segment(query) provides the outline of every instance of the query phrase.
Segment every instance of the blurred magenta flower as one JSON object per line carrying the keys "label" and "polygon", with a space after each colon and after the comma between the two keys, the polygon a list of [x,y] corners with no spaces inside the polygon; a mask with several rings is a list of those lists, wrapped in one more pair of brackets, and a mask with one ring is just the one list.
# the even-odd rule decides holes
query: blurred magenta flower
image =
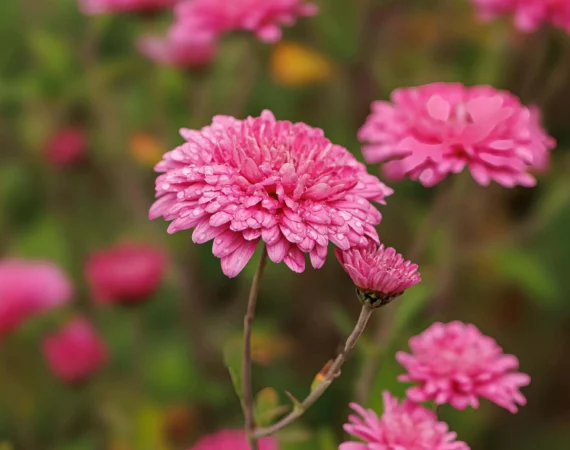
{"label": "blurred magenta flower", "polygon": [[418,265],[406,260],[392,248],[388,248],[371,243],[367,248],[353,248],[347,251],[335,250],[336,257],[343,268],[349,275],[357,287],[359,298],[366,304],[373,307],[379,307],[388,303],[400,295],[407,289],[421,281]]}
{"label": "blurred magenta flower", "polygon": [[[190,450],[250,450],[245,434],[242,430],[223,430],[213,434],[209,435],[199,440]],[[278,450],[278,445],[276,440],[272,437],[260,439],[259,442],[259,450]]]}
{"label": "blurred magenta flower", "polygon": [[228,277],[235,277],[247,264],[261,240],[266,244],[269,258],[276,263],[284,262],[292,271],[301,272],[305,269],[305,253],[309,253],[313,267],[320,268],[324,265],[329,241],[344,250],[357,246],[366,246],[370,239],[379,240],[374,226],[381,222],[381,213],[369,202],[374,201],[384,204],[384,198],[394,192],[367,172],[365,166],[357,161],[345,148],[331,143],[321,130],[304,124],[276,120],[271,112],[265,110],[259,117],[240,120],[227,116],[215,116],[212,124],[198,131],[185,129],[180,132],[187,142],[165,155],[155,170],[164,173],[156,179],[157,200],[149,212],[151,220],[161,216],[171,222],[168,233],[194,228],[193,241],[200,244],[214,239],[213,254],[221,259],[222,270]]}
{"label": "blurred magenta flower", "polygon": [[27,319],[43,313],[67,303],[73,295],[73,288],[71,282],[59,267],[50,262],[44,261],[29,261],[14,259],[0,260],[0,337],[16,329]]}
{"label": "blurred magenta flower", "polygon": [[477,8],[479,13],[483,19],[491,19],[497,16],[507,14],[513,14],[515,18],[515,22],[518,29],[527,32],[535,31],[545,22],[564,29],[570,33],[570,2],[567,0],[471,0]]}
{"label": "blurred magenta flower", "polygon": [[345,442],[340,445],[339,450],[470,450],[465,442],[456,440],[456,433],[449,431],[447,424],[438,420],[434,412],[422,406],[405,399],[400,405],[397,399],[387,392],[383,392],[384,413],[380,419],[373,410],[367,410],[358,404],[352,403],[351,407],[359,414],[349,416],[349,423],[344,426],[346,432],[360,439],[365,442]]}
{"label": "blurred magenta flower", "polygon": [[195,33],[216,38],[225,32],[237,30],[253,31],[261,41],[272,43],[279,41],[282,35],[281,25],[290,26],[294,25],[298,17],[315,15],[318,11],[317,6],[304,0],[183,0],[176,7],[176,16],[175,27],[183,34],[188,34],[187,30],[191,30]]}
{"label": "blurred magenta flower", "polygon": [[461,172],[466,166],[477,183],[486,186],[493,180],[506,188],[517,185],[532,186],[537,182],[529,172],[536,166],[543,166],[556,142],[541,127],[539,110],[522,105],[517,97],[508,92],[497,90],[489,86],[467,87],[458,83],[434,83],[417,87],[398,89],[392,93],[392,102],[380,101],[372,103],[372,112],[359,132],[359,139],[364,142],[363,153],[369,163],[388,161],[384,166],[384,173],[393,180],[407,176],[420,181],[424,186],[433,186],[450,174]]}
{"label": "blurred magenta flower", "polygon": [[105,249],[101,250],[93,254],[86,263],[85,275],[91,288],[93,298],[102,303],[136,304],[145,301],[155,293],[162,281],[165,270],[166,260],[164,253],[159,249],[146,245],[130,243],[124,243]]}
{"label": "blurred magenta flower", "polygon": [[216,55],[217,49],[217,45],[215,41],[209,38],[195,39],[190,35],[186,36],[176,35],[169,33],[165,37],[155,36],[145,36],[138,40],[138,47],[140,52],[150,59],[160,64],[183,68],[196,68],[205,66],[211,63]]}
{"label": "blurred magenta flower", "polygon": [[52,372],[64,382],[73,383],[83,381],[91,376],[105,364],[108,358],[106,346],[93,326],[84,318],[76,318],[68,323],[57,332],[46,337],[43,341],[43,350],[44,356]]}
{"label": "blurred magenta flower", "polygon": [[474,325],[456,321],[447,324],[435,323],[421,334],[410,339],[411,354],[398,352],[396,360],[406,368],[408,373],[399,377],[400,381],[417,383],[417,386],[410,388],[407,393],[409,399],[418,402],[433,400],[437,405],[448,403],[460,410],[470,406],[477,408],[479,404],[479,397],[484,397],[513,413],[517,412],[517,404],[522,405],[527,403],[519,388],[530,384],[530,377],[517,371],[519,364],[516,356],[504,354],[494,339],[483,335]]}
{"label": "blurred magenta flower", "polygon": [[79,0],[81,11],[85,14],[101,14],[127,12],[150,12],[174,5],[178,0]]}
{"label": "blurred magenta flower", "polygon": [[72,165],[80,161],[85,155],[87,145],[85,131],[78,127],[67,127],[59,130],[48,139],[45,146],[45,154],[49,162],[59,166],[65,166]]}

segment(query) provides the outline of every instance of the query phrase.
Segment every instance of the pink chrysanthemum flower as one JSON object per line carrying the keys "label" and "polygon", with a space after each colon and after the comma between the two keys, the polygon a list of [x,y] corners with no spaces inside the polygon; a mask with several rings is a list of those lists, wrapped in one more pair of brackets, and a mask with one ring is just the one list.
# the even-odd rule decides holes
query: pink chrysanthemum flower
{"label": "pink chrysanthemum flower", "polygon": [[418,87],[398,89],[392,93],[392,102],[381,101],[372,103],[372,112],[359,132],[359,139],[364,142],[363,153],[368,162],[390,161],[383,166],[387,177],[398,179],[406,176],[418,180],[426,186],[434,186],[449,174],[461,172],[466,166],[480,185],[488,185],[492,180],[506,187],[512,187],[516,185],[533,186],[537,180],[528,172],[546,160],[556,142],[541,129],[539,110],[523,106],[517,97],[508,92],[497,90],[489,86],[467,87],[458,83],[435,83]]}
{"label": "pink chrysanthemum flower", "polygon": [[383,392],[385,409],[383,416],[380,419],[374,411],[365,409],[358,404],[352,403],[351,406],[359,416],[353,414],[349,418],[349,423],[344,426],[346,432],[360,439],[365,442],[345,442],[340,445],[339,450],[470,450],[465,442],[456,440],[456,433],[449,431],[447,424],[438,420],[434,412],[422,406],[405,399],[400,405],[397,399],[387,392]]}
{"label": "pink chrysanthemum flower", "polygon": [[83,159],[85,155],[87,145],[87,141],[85,132],[82,128],[70,126],[56,131],[47,141],[45,145],[45,154],[49,162],[57,166],[64,167],[70,166],[77,163]]}
{"label": "pink chrysanthemum flower", "polygon": [[228,31],[243,30],[254,32],[261,41],[272,43],[280,41],[282,33],[281,26],[293,26],[298,17],[315,15],[318,10],[316,5],[303,0],[184,0],[176,8],[176,27],[181,29],[183,33],[185,28],[190,29],[196,32],[216,37]]}
{"label": "pink chrysanthemum flower", "polygon": [[401,381],[417,383],[417,386],[410,388],[406,394],[413,401],[420,402],[432,400],[437,404],[448,403],[458,409],[464,409],[470,405],[476,409],[479,405],[479,397],[486,398],[513,413],[517,412],[517,405],[526,405],[526,400],[520,391],[520,387],[528,385],[531,377],[517,371],[519,363],[514,355],[505,355],[494,339],[483,335],[474,325],[456,321],[447,324],[436,323],[421,334],[410,339],[411,355],[400,351],[397,355],[398,362],[404,366],[408,373],[399,377]]}
{"label": "pink chrysanthemum flower", "polygon": [[[198,441],[190,450],[250,450],[245,434],[242,430],[223,430],[213,434],[206,436]],[[269,437],[258,440],[259,450],[278,450],[277,442],[273,437]]]}
{"label": "pink chrysanthemum flower", "polygon": [[67,276],[55,265],[46,261],[28,261],[13,259],[0,261],[0,337],[16,329],[26,320],[67,303],[73,295],[73,287]]}
{"label": "pink chrysanthemum flower", "polygon": [[421,281],[420,273],[417,271],[418,265],[406,260],[392,248],[386,248],[382,245],[371,244],[365,248],[354,248],[347,251],[335,250],[337,258],[343,268],[349,275],[357,287],[357,293],[361,301],[371,307],[378,307],[383,306],[402,294],[405,290]]}
{"label": "pink chrysanthemum flower", "polygon": [[79,0],[80,4],[80,8],[83,13],[92,15],[99,14],[129,12],[151,12],[174,5],[179,0]]}
{"label": "pink chrysanthemum flower", "polygon": [[213,254],[221,259],[222,270],[227,276],[235,277],[249,261],[260,241],[265,242],[270,259],[276,263],[283,262],[296,273],[305,270],[305,253],[309,253],[313,267],[320,268],[324,264],[329,241],[344,250],[367,245],[370,239],[379,240],[374,226],[381,222],[381,214],[369,201],[384,203],[384,197],[394,192],[376,178],[343,147],[332,144],[324,135],[323,131],[304,124],[276,120],[271,112],[265,110],[260,117],[241,120],[226,116],[215,116],[212,124],[198,131],[185,129],[180,132],[187,142],[164,156],[155,170],[165,173],[157,178],[156,189],[158,199],[150,210],[150,219],[162,216],[171,223],[167,231],[171,233],[196,227],[192,236],[195,243],[204,243],[214,239]]}
{"label": "pink chrysanthemum flower", "polygon": [[208,65],[213,61],[217,51],[217,45],[215,41],[209,38],[201,39],[195,39],[190,35],[186,36],[176,35],[169,33],[164,37],[151,35],[142,37],[138,42],[139,51],[148,58],[160,64],[181,68],[197,68]]}
{"label": "pink chrysanthemum flower", "polygon": [[523,31],[528,32],[534,31],[546,22],[563,29],[570,33],[570,2],[567,0],[471,0],[477,8],[479,13],[483,19],[490,19],[500,15],[509,14],[514,14],[516,27]]}
{"label": "pink chrysanthemum flower", "polygon": [[105,364],[108,356],[106,346],[91,323],[84,318],[76,318],[68,323],[59,331],[45,338],[43,342],[43,350],[44,356],[49,366],[55,375],[63,381],[73,383],[83,381],[91,376]]}

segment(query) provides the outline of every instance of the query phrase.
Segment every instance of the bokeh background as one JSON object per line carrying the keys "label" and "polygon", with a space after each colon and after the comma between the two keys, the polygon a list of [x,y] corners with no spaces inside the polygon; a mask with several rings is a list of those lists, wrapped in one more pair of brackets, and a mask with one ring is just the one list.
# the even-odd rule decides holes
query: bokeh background
{"label": "bokeh background", "polygon": [[[375,315],[371,328],[328,393],[295,425],[279,436],[284,450],[334,450],[341,440],[349,402],[365,394],[365,403],[381,412],[382,389],[402,395],[406,387],[395,380],[402,370],[394,361],[394,351],[407,349],[407,339],[437,320],[472,322],[521,360],[521,370],[532,375],[532,384],[524,390],[529,403],[515,416],[485,401],[479,410],[456,411],[444,406],[439,413],[473,450],[531,449],[568,450],[570,441],[570,282],[570,176],[570,84],[570,35],[547,27],[527,36],[517,32],[509,19],[484,24],[477,21],[468,0],[376,1],[320,0],[321,14],[285,31],[284,41],[274,46],[258,43],[253,36],[237,34],[225,38],[214,64],[197,72],[160,66],[138,54],[135,43],[140,34],[166,29],[170,13],[153,18],[125,15],[86,17],[79,13],[76,0],[7,0],[0,2],[0,255],[54,260],[73,278],[77,291],[72,305],[30,322],[0,343],[0,448],[19,450],[183,450],[200,436],[223,427],[241,427],[241,411],[224,363],[239,352],[243,312],[256,261],[252,261],[236,280],[224,277],[209,245],[193,246],[190,231],[167,236],[165,222],[146,220],[154,193],[153,166],[164,152],[179,144],[178,128],[205,126],[214,114],[257,115],[267,107],[279,118],[322,127],[333,142],[344,145],[361,159],[356,132],[365,119],[371,100],[387,98],[394,88],[436,81],[458,81],[468,84],[488,83],[510,90],[543,110],[545,128],[559,141],[549,171],[540,175],[536,189],[479,188],[468,176],[459,176],[428,190],[409,180],[390,184],[397,191],[382,209],[381,240],[420,263],[424,282]],[[324,269],[295,275],[283,265],[269,264],[261,289],[254,339],[254,384],[257,392],[264,387],[263,402],[287,405],[286,390],[301,398],[306,394],[315,375],[335,353],[360,310],[350,282],[330,253]],[[168,253],[168,274],[154,298],[138,308],[102,307],[93,303],[83,275],[85,260],[93,251],[125,240],[152,243]],[[43,335],[77,311],[91,317],[110,348],[111,358],[104,370],[85,385],[69,387],[50,374],[38,345]],[[87,132],[87,158],[79,165],[58,167],[45,156],[48,137],[70,125]]]}

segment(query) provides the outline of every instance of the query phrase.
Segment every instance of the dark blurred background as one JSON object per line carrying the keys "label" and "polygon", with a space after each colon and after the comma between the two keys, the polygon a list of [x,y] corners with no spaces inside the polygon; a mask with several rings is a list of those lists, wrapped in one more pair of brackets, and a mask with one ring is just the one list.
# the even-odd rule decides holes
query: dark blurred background
{"label": "dark blurred background", "polygon": [[[521,371],[531,374],[532,384],[524,390],[529,403],[515,416],[485,400],[479,410],[439,409],[443,418],[473,450],[568,450],[570,442],[570,282],[570,176],[570,84],[570,35],[549,27],[525,36],[514,29],[510,19],[479,23],[468,0],[376,1],[318,0],[322,13],[285,30],[284,41],[274,46],[258,43],[253,36],[238,34],[226,37],[212,66],[192,72],[158,65],[138,54],[135,43],[140,34],[164,30],[171,19],[169,13],[150,19],[127,14],[90,17],[79,14],[76,0],[3,0],[0,9],[0,255],[53,260],[71,275],[78,289],[72,306],[27,325],[0,344],[0,448],[19,450],[179,450],[188,448],[197,437],[220,428],[242,426],[241,410],[222,359],[239,351],[243,312],[255,265],[253,260],[236,280],[224,277],[209,245],[193,246],[190,232],[167,235],[164,221],[149,222],[146,215],[155,195],[153,166],[165,152],[182,142],[176,130],[205,126],[214,114],[257,115],[266,107],[280,118],[322,127],[329,138],[362,158],[355,134],[367,115],[371,100],[387,98],[394,88],[436,81],[458,81],[468,84],[488,83],[511,91],[543,110],[545,128],[559,141],[548,172],[540,174],[537,188],[480,187],[465,175],[428,189],[408,180],[390,184],[396,192],[382,209],[381,239],[420,264],[424,282],[380,312],[338,381],[301,421],[281,434],[282,449],[334,450],[340,441],[350,402],[372,385],[365,403],[381,412],[381,390],[403,395],[405,386],[395,380],[402,369],[395,363],[394,352],[407,349],[407,340],[436,320],[472,322],[521,360]],[[330,253],[324,269],[295,275],[283,265],[269,264],[262,286],[254,338],[254,389],[273,387],[286,405],[285,389],[302,398],[315,375],[335,353],[360,310],[351,283]],[[168,253],[169,273],[155,298],[135,310],[94,306],[83,276],[84,262],[93,251],[127,239],[160,246]],[[42,332],[76,310],[90,316],[110,348],[110,364],[87,386],[67,387],[47,370],[37,343]],[[69,126],[82,128],[87,134],[87,159],[72,167],[57,167],[45,155],[46,140],[59,130]]]}

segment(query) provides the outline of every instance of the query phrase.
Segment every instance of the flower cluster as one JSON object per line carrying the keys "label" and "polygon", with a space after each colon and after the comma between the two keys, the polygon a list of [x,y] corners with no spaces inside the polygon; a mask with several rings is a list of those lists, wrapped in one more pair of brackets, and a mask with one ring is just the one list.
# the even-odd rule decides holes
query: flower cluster
{"label": "flower cluster", "polygon": [[570,34],[570,3],[565,0],[472,0],[482,18],[486,19],[490,19],[500,15],[513,14],[515,19],[516,26],[521,30],[527,32],[533,31],[540,27],[543,23],[549,23],[555,26],[563,29]]}
{"label": "flower cluster", "polygon": [[350,404],[358,415],[351,415],[345,427],[346,432],[362,440],[364,442],[346,442],[340,445],[339,450],[441,450],[470,450],[466,443],[456,440],[456,433],[449,431],[447,424],[438,420],[434,412],[409,400],[405,400],[400,404],[397,399],[387,392],[383,392],[384,414],[379,418],[374,411],[365,409],[357,404]]}
{"label": "flower cluster", "polygon": [[474,325],[455,321],[447,324],[435,323],[421,334],[410,339],[411,354],[401,352],[397,353],[397,360],[407,369],[407,374],[401,376],[400,381],[411,382],[417,384],[408,390],[407,395],[410,400],[417,402],[433,401],[437,404],[448,403],[459,410],[470,406],[477,408],[479,404],[479,397],[487,398],[513,413],[517,412],[517,404],[522,405],[526,404],[526,400],[520,391],[520,387],[528,385],[531,379],[528,375],[517,372],[519,363],[515,356],[504,354],[494,339],[483,335]]}
{"label": "flower cluster", "polygon": [[364,142],[363,153],[369,163],[387,161],[383,168],[386,176],[396,180],[406,176],[420,181],[424,186],[433,186],[452,173],[457,173],[467,167],[476,181],[482,185],[488,185],[492,180],[508,188],[516,185],[533,186],[537,180],[528,172],[547,165],[549,153],[556,143],[542,129],[538,110],[523,106],[517,97],[505,91],[497,90],[489,86],[467,87],[458,83],[435,83],[417,87],[397,89],[392,95],[391,102],[379,101],[372,104],[372,112],[359,132],[359,139]]}
{"label": "flower cluster", "polygon": [[162,217],[171,222],[168,231],[172,233],[194,227],[193,242],[204,243],[214,239],[213,254],[220,258],[223,272],[234,278],[249,261],[261,240],[266,244],[269,258],[276,263],[283,262],[296,273],[305,270],[305,253],[309,254],[313,266],[318,269],[325,263],[329,241],[343,250],[367,245],[370,240],[379,241],[374,226],[381,222],[381,215],[370,201],[382,202],[393,191],[368,173],[364,165],[358,162],[345,148],[331,143],[320,129],[312,128],[305,124],[276,120],[271,112],[265,110],[260,117],[241,120],[225,116],[216,116],[212,124],[198,131],[181,130],[186,143],[166,154],[155,170],[165,173],[156,179],[157,200],[150,210],[150,219]]}

